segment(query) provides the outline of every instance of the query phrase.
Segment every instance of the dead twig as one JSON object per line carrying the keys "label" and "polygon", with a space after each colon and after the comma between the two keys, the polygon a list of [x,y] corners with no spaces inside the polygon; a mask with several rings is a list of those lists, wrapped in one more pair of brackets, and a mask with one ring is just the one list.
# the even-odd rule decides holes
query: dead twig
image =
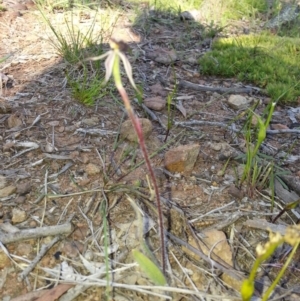
{"label": "dead twig", "polygon": [[56,236],[50,243],[46,245],[42,245],[42,246],[39,252],[35,258],[31,262],[19,275],[18,277],[18,281],[21,281],[25,279],[28,275],[35,267],[38,263],[44,256],[52,247],[54,245],[62,238],[60,236]]}
{"label": "dead twig", "polygon": [[254,92],[258,92],[262,91],[261,89],[252,87],[239,88],[237,87],[230,88],[216,87],[212,87],[195,84],[184,80],[180,80],[178,83],[178,87],[181,88],[187,88],[199,91],[205,91],[216,92],[222,94],[231,94],[246,93],[251,94]]}
{"label": "dead twig", "polygon": [[0,241],[4,244],[12,243],[24,240],[34,239],[42,237],[51,236],[53,236],[65,234],[69,234],[71,233],[73,229],[72,225],[69,221],[68,223],[62,224],[63,225],[48,226],[32,229],[21,230],[17,232],[13,233],[4,233],[0,231]]}
{"label": "dead twig", "polygon": [[283,235],[285,234],[286,230],[287,227],[283,225],[279,225],[267,222],[266,220],[262,219],[254,219],[252,220],[248,220],[242,224],[245,226],[255,229],[257,229],[267,231],[277,232]]}
{"label": "dead twig", "polygon": [[85,135],[88,134],[94,136],[99,136],[114,135],[118,133],[114,131],[113,131],[97,129],[88,129],[80,128],[76,130],[74,134],[76,134],[81,133]]}

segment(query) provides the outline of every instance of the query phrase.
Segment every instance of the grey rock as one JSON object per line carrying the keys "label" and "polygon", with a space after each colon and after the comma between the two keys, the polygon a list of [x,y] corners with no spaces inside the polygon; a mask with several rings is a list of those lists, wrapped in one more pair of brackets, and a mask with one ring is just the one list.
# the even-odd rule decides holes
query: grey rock
{"label": "grey rock", "polygon": [[249,100],[245,97],[241,95],[230,95],[230,97],[228,99],[228,104],[231,108],[235,110],[239,110],[248,108],[251,104],[251,100]]}

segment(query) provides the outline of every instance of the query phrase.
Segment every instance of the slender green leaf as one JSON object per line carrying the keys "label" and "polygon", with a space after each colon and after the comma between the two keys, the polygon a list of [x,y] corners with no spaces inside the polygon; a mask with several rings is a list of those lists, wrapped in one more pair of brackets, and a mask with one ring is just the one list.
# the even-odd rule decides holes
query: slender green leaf
{"label": "slender green leaf", "polygon": [[141,268],[150,279],[152,281],[156,284],[159,285],[164,285],[167,283],[165,278],[163,274],[159,268],[147,257],[143,254],[137,250],[132,250],[134,258]]}

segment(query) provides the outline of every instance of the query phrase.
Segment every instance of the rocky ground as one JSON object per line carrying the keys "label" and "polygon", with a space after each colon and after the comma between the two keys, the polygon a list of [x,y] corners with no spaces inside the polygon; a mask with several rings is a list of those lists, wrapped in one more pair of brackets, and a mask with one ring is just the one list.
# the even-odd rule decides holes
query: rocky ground
{"label": "rocky ground", "polygon": [[[2,300],[102,300],[107,293],[115,300],[159,300],[149,292],[178,300],[240,300],[239,291],[242,280],[248,275],[256,255],[255,250],[257,244],[267,242],[269,227],[283,232],[286,226],[295,224],[298,219],[297,208],[284,214],[273,224],[266,224],[280,212],[284,203],[299,199],[298,179],[300,175],[298,129],[299,109],[277,105],[263,150],[267,162],[277,166],[276,171],[294,191],[289,191],[278,182],[275,187],[277,195],[273,212],[269,189],[257,189],[236,185],[243,171],[241,158],[247,149],[241,130],[245,122],[244,110],[257,102],[257,114],[262,114],[270,100],[260,89],[233,79],[206,77],[200,74],[197,59],[211,47],[212,38],[204,35],[204,26],[183,21],[178,16],[145,10],[138,22],[132,24],[131,11],[121,14],[113,32],[113,37],[126,41],[132,50],[128,55],[133,68],[134,79],[144,90],[143,106],[133,102],[136,111],[142,122],[147,145],[158,182],[163,206],[165,228],[168,232],[168,276],[170,291],[157,289],[135,263],[130,250],[142,248],[142,235],[155,256],[160,261],[160,247],[157,224],[157,211],[147,179],[148,174],[132,128],[117,93],[99,98],[95,106],[87,107],[77,102],[72,96],[65,77],[66,64],[49,43],[50,31],[33,3],[11,5],[0,17],[0,58],[11,55],[0,67],[2,86],[0,93],[0,232],[1,249],[0,258],[1,276],[0,283]],[[299,300],[299,262],[297,253],[291,266],[281,281],[274,296],[282,300]],[[256,295],[267,288],[282,266],[290,247],[282,246],[262,268],[258,276]],[[102,288],[106,286],[105,250],[109,253],[115,288],[109,292]],[[176,87],[177,91],[171,105],[172,127],[167,135],[168,113],[166,99]],[[250,29],[246,22],[232,25],[230,34],[238,34]],[[56,12],[51,16],[57,26],[65,23],[61,12]],[[134,94],[124,78],[128,92],[134,100]],[[25,270],[32,262],[37,265],[32,270]],[[138,212],[142,214],[143,226]]]}

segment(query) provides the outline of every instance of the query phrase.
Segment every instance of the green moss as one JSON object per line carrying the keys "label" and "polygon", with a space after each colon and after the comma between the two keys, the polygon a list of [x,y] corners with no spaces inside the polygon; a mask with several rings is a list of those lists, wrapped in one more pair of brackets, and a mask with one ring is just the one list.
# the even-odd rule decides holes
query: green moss
{"label": "green moss", "polygon": [[217,75],[225,77],[236,77],[240,80],[246,82],[250,82],[265,89],[269,95],[274,101],[280,98],[280,102],[294,103],[300,95],[300,39],[272,36],[264,34],[258,35],[249,35],[236,38],[225,38],[217,40],[213,45],[213,50],[201,58],[199,62],[202,74]]}

